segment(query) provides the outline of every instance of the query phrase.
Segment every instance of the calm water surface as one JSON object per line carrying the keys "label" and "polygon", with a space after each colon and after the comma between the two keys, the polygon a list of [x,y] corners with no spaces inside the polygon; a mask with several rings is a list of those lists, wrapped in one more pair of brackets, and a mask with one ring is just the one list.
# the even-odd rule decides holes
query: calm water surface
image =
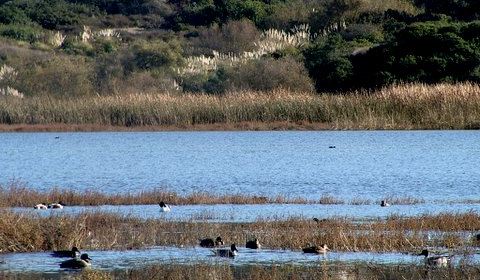
{"label": "calm water surface", "polygon": [[13,180],[19,180],[36,189],[47,190],[56,186],[79,190],[94,189],[109,193],[122,193],[161,188],[182,194],[203,191],[219,194],[241,193],[255,195],[318,198],[325,194],[345,199],[361,198],[378,199],[387,196],[414,196],[430,201],[450,201],[466,199],[479,199],[480,189],[480,132],[472,131],[363,131],[328,132],[172,132],[122,133],[0,133],[0,184],[4,185]]}

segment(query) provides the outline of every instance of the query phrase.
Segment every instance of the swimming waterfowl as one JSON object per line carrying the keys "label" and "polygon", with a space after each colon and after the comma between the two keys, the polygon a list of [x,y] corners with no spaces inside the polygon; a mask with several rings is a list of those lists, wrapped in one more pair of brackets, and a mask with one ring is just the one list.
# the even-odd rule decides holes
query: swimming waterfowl
{"label": "swimming waterfowl", "polygon": [[48,207],[50,209],[63,209],[64,205],[61,201],[57,203],[55,203],[49,204]]}
{"label": "swimming waterfowl", "polygon": [[259,242],[257,238],[256,238],[253,240],[247,241],[246,244],[246,248],[253,249],[259,249],[261,248],[261,244]]}
{"label": "swimming waterfowl", "polygon": [[382,200],[380,206],[383,207],[389,207],[390,205],[386,200]]}
{"label": "swimming waterfowl", "polygon": [[169,206],[162,201],[159,203],[160,209],[161,207],[161,212],[170,212],[171,210]]}
{"label": "swimming waterfowl", "polygon": [[212,248],[218,246],[224,245],[224,243],[221,237],[219,235],[215,240],[215,242],[213,239],[209,238],[198,240],[200,241],[200,245],[201,247]]}
{"label": "swimming waterfowl", "polygon": [[447,267],[451,257],[449,256],[430,256],[429,258],[430,252],[426,249],[425,249],[418,255],[420,256],[424,256],[425,258],[425,265],[428,267]]}
{"label": "swimming waterfowl", "polygon": [[41,210],[45,210],[47,209],[47,205],[45,203],[41,203],[36,205],[35,204],[34,209]]}
{"label": "swimming waterfowl", "polygon": [[69,260],[63,261],[65,262],[60,263],[60,267],[63,268],[78,269],[85,268],[91,266],[91,260],[88,255],[89,254],[82,254],[80,258],[81,259],[74,258]]}
{"label": "swimming waterfowl", "polygon": [[238,251],[235,244],[232,244],[230,248],[221,248],[213,250],[211,251],[214,252],[215,256],[222,257],[227,257],[231,258],[235,257],[238,253]]}
{"label": "swimming waterfowl", "polygon": [[80,252],[77,247],[73,246],[71,250],[63,250],[53,251],[52,256],[55,257],[64,258],[68,257],[73,258],[77,257],[80,253]]}
{"label": "swimming waterfowl", "polygon": [[306,253],[320,254],[324,254],[328,251],[330,250],[327,246],[326,244],[322,244],[320,247],[314,246],[307,247],[302,249],[303,252]]}

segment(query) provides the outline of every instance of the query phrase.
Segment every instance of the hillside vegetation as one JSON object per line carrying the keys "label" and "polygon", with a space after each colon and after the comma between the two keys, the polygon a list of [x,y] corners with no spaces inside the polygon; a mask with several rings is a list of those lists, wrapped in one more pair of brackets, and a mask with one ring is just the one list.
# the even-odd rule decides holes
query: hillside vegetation
{"label": "hillside vegetation", "polygon": [[[480,3],[475,0],[267,0],[66,0],[0,0],[0,118],[3,123],[73,122],[50,115],[38,116],[43,104],[71,107],[96,102],[94,97],[122,95],[124,102],[130,102],[131,96],[146,94],[136,106],[140,108],[151,98],[164,100],[176,96],[175,102],[187,102],[189,93],[232,97],[245,91],[271,93],[285,89],[292,94],[348,95],[358,93],[367,94],[392,85],[405,83],[432,84],[476,83],[480,81]],[[184,121],[185,116],[195,115],[195,111],[172,117],[177,122],[196,123],[197,119]],[[99,117],[93,117],[95,123],[116,123],[109,114],[106,121]],[[145,123],[164,123],[153,116],[147,116],[154,119]],[[77,116],[74,123],[84,123],[86,118]],[[16,104],[14,99],[25,99],[38,98]],[[284,114],[273,119],[291,119]],[[100,99],[93,108],[109,99]],[[298,119],[303,112],[297,112],[293,119]],[[312,119],[325,119],[317,114]],[[253,118],[262,121],[262,114]],[[151,97],[159,94],[171,97]],[[119,121],[120,126],[130,122]],[[258,103],[263,103],[260,93]],[[26,109],[37,114],[25,113]],[[58,111],[64,107],[54,107]],[[222,120],[231,118],[222,116]]]}

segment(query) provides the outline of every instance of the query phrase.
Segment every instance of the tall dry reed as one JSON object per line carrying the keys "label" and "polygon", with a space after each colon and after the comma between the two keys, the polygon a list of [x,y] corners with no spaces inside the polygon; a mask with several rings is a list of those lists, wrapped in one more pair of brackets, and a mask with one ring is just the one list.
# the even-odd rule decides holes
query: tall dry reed
{"label": "tall dry reed", "polygon": [[384,88],[374,92],[360,92],[346,93],[342,95],[297,93],[284,90],[277,90],[273,92],[244,92],[230,93],[225,96],[153,94],[130,94],[111,96],[84,97],[76,99],[61,99],[49,97],[13,98],[0,98],[0,124],[51,124],[117,126],[127,127],[144,126],[174,126],[178,128],[212,124],[227,125],[244,122],[288,122],[325,123],[328,128],[339,129],[460,129],[480,127],[480,85],[471,83],[430,85],[416,84],[397,85]]}

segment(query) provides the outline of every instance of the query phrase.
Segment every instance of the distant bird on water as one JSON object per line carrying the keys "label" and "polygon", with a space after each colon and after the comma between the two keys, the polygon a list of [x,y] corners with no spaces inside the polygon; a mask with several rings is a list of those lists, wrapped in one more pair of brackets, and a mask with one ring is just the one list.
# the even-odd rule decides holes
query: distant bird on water
{"label": "distant bird on water", "polygon": [[386,200],[382,200],[380,204],[381,207],[389,207],[390,205]]}
{"label": "distant bird on water", "polygon": [[65,262],[60,263],[60,268],[80,269],[85,268],[91,266],[91,260],[88,255],[89,254],[82,254],[80,258],[81,259],[74,258],[69,260],[63,261]]}
{"label": "distant bird on water", "polygon": [[47,205],[45,203],[41,203],[36,205],[35,204],[34,209],[41,210],[45,210],[47,209]]}
{"label": "distant bird on water", "polygon": [[215,249],[211,251],[216,255],[214,256],[223,257],[227,257],[232,258],[239,254],[235,244],[231,244],[231,248],[227,248]]}
{"label": "distant bird on water", "polygon": [[212,248],[217,246],[221,246],[225,244],[224,243],[221,237],[219,235],[215,240],[215,242],[213,239],[209,238],[198,240],[200,241],[200,245],[201,247]]}
{"label": "distant bird on water", "polygon": [[257,238],[256,238],[253,240],[247,241],[246,244],[246,248],[253,249],[259,249],[261,248],[261,244],[259,242]]}
{"label": "distant bird on water", "polygon": [[65,258],[67,257],[74,258],[81,254],[77,247],[73,246],[71,250],[65,250],[53,251],[52,256],[54,257]]}
{"label": "distant bird on water", "polygon": [[160,211],[163,212],[170,212],[171,210],[171,208],[166,204],[162,201],[159,203],[160,209]]}
{"label": "distant bird on water", "polygon": [[307,247],[302,249],[303,252],[306,253],[320,254],[324,254],[328,251],[330,250],[327,246],[326,244],[322,244],[320,247],[314,246]]}

